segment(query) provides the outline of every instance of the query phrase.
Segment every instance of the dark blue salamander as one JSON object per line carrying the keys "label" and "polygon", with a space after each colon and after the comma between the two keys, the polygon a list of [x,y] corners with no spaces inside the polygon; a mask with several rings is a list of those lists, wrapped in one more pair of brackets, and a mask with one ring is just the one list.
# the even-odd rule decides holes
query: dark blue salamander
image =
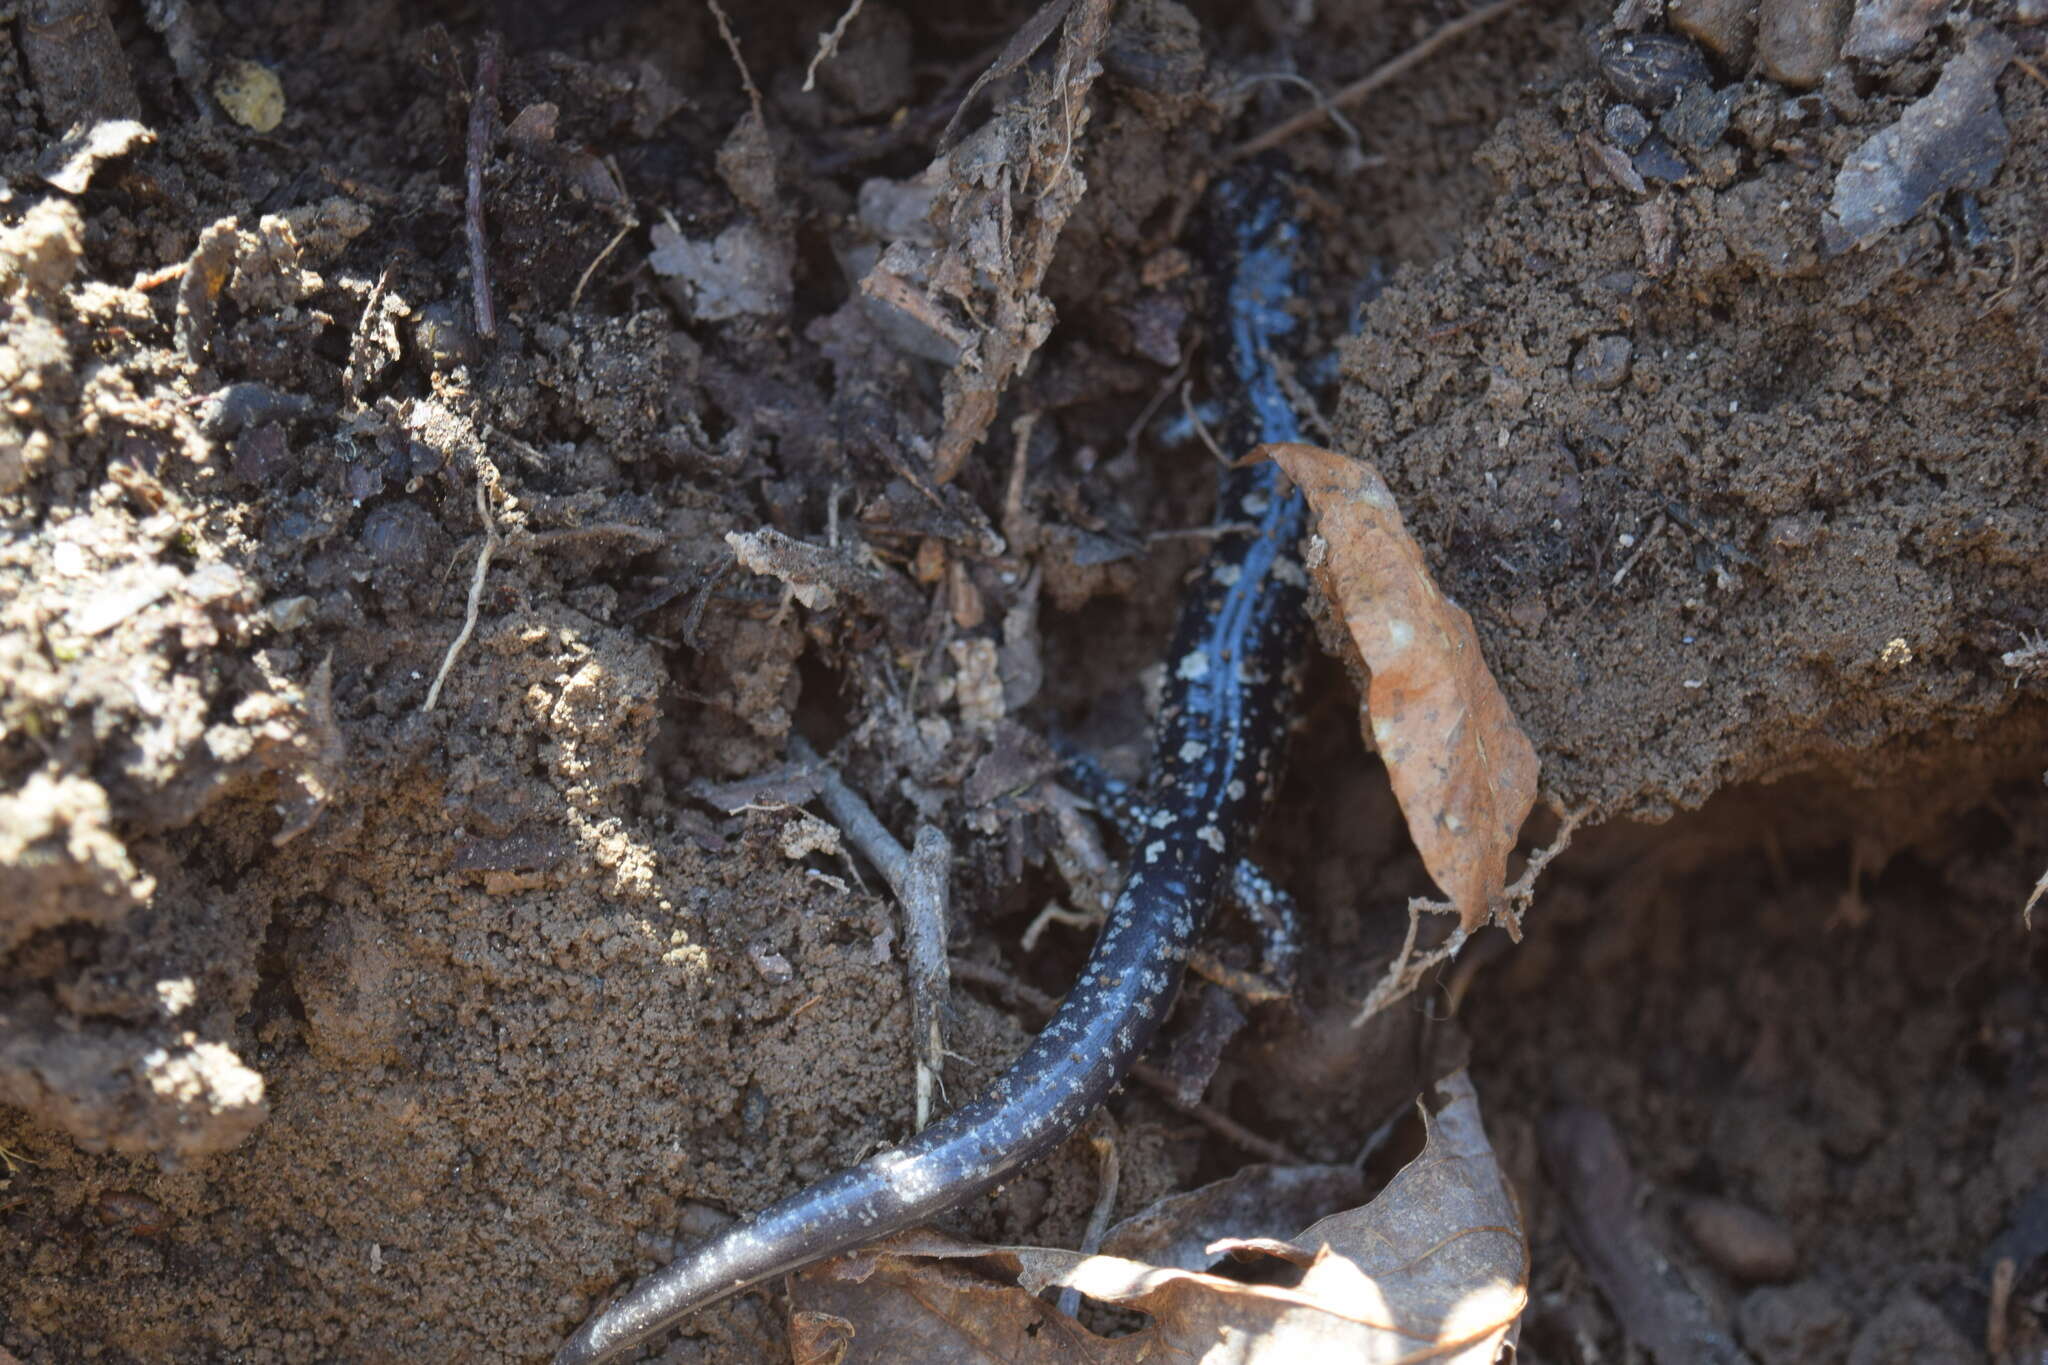
{"label": "dark blue salamander", "polygon": [[[987,1093],[934,1123],[901,1146],[821,1181],[686,1251],[586,1322],[556,1355],[557,1365],[593,1365],[648,1340],[690,1312],[764,1281],[934,1217],[993,1186],[1063,1142],[1098,1107],[1149,1045],[1176,994],[1188,956],[1233,866],[1246,854],[1275,784],[1304,640],[1306,577],[1295,555],[1306,522],[1303,501],[1270,462],[1225,471],[1216,520],[1257,528],[1221,536],[1187,588],[1168,658],[1169,681],[1157,723],[1149,837],[1133,844],[1131,873],[1075,985],[1043,1032]],[[1210,189],[1207,216],[1212,251],[1227,283],[1214,369],[1226,407],[1225,450],[1240,456],[1259,442],[1300,439],[1296,420],[1274,365],[1273,348],[1302,327],[1292,311],[1302,239],[1291,182],[1275,166],[1254,164],[1235,171]]]}

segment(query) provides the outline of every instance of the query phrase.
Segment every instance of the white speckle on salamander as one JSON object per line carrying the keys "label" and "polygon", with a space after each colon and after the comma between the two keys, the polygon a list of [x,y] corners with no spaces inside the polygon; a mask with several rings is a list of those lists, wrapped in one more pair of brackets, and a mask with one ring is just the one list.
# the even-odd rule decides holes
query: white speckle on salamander
{"label": "white speckle on salamander", "polygon": [[1209,670],[1209,658],[1204,651],[1198,649],[1190,652],[1181,659],[1175,672],[1179,678],[1186,681],[1201,681],[1207,677]]}
{"label": "white speckle on salamander", "polygon": [[1156,864],[1166,851],[1166,845],[1164,841],[1154,841],[1147,845],[1144,851],[1144,857],[1147,864]]}
{"label": "white speckle on salamander", "polygon": [[1179,752],[1179,757],[1182,762],[1191,763],[1198,761],[1206,754],[1208,746],[1202,741],[1191,739],[1183,743]]}

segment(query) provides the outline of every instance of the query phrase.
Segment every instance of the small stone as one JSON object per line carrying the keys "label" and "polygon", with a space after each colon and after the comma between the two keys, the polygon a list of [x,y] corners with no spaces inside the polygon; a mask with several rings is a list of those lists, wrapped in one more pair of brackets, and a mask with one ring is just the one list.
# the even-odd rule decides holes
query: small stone
{"label": "small stone", "polygon": [[1798,1272],[1798,1250],[1790,1233],[1781,1222],[1743,1204],[1723,1199],[1703,1198],[1688,1202],[1683,1213],[1684,1228],[1700,1251],[1721,1271],[1739,1282],[1770,1283],[1788,1281]]}
{"label": "small stone", "polygon": [[1808,1362],[1840,1359],[1850,1324],[1847,1312],[1824,1288],[1810,1281],[1794,1285],[1756,1289],[1742,1299],[1736,1313],[1739,1338],[1760,1365],[1804,1365]]}
{"label": "small stone", "polygon": [[1838,58],[1850,11],[1850,0],[1763,0],[1758,39],[1759,61],[1766,75],[1790,88],[1803,90],[1818,87]]}
{"label": "small stone", "polygon": [[259,133],[269,133],[278,127],[286,111],[286,98],[279,78],[269,68],[250,60],[235,60],[227,63],[215,80],[211,88],[216,100],[234,121]]}
{"label": "small stone", "polygon": [[1757,27],[1756,0],[1670,0],[1667,16],[1672,26],[1693,39],[1731,71],[1740,72],[1748,66],[1754,51]]}
{"label": "small stone", "polygon": [[1947,8],[1946,0],[1857,0],[1843,48],[1844,54],[1858,60],[1876,63],[1892,61],[1909,53],[1925,35],[1939,12]]}
{"label": "small stone", "polygon": [[310,624],[314,617],[315,607],[314,599],[309,596],[300,595],[274,600],[263,608],[263,615],[273,629],[280,633],[288,633]]}
{"label": "small stone", "polygon": [[1728,128],[1741,92],[1738,86],[1717,92],[1704,84],[1688,85],[1673,106],[1659,120],[1658,127],[1664,136],[1679,147],[1701,154],[1719,144]]}
{"label": "small stone", "polygon": [[1673,102],[1688,83],[1708,81],[1709,72],[1698,48],[1689,39],[1673,34],[1647,33],[1617,36],[1602,44],[1597,54],[1601,74],[1615,92],[1629,102],[1652,109],[1660,109]]}
{"label": "small stone", "polygon": [[1607,111],[1603,121],[1603,129],[1609,141],[1624,150],[1632,153],[1650,135],[1651,127],[1648,117],[1632,104],[1618,104]]}
{"label": "small stone", "polygon": [[396,586],[428,579],[445,558],[445,537],[431,514],[411,501],[396,501],[376,507],[365,516],[357,546],[378,566],[380,580],[389,577]]}
{"label": "small stone", "polygon": [[463,366],[476,364],[481,357],[481,344],[464,310],[450,302],[438,301],[423,307],[413,329],[415,346],[433,370],[444,373]]}
{"label": "small stone", "polygon": [[292,463],[286,429],[279,423],[267,422],[242,431],[230,444],[230,469],[234,477],[244,483],[264,487],[275,487],[283,478]]}
{"label": "small stone", "polygon": [[1693,168],[1661,137],[1651,136],[1636,153],[1632,164],[1636,173],[1646,181],[1657,181],[1670,184],[1682,184],[1693,178]]}
{"label": "small stone", "polygon": [[1572,379],[1576,386],[1597,391],[1609,391],[1617,388],[1626,381],[1631,370],[1633,347],[1629,337],[1618,335],[1607,335],[1592,339],[1580,348],[1572,362]]}

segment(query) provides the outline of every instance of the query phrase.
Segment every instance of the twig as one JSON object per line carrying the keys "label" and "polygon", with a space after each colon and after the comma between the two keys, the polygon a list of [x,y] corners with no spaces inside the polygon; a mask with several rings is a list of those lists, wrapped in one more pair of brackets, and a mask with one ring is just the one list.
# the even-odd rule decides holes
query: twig
{"label": "twig", "polygon": [[1617,570],[1610,582],[1610,589],[1618,588],[1632,570],[1637,562],[1665,528],[1667,521],[1666,515],[1660,511],[1653,520],[1651,527],[1626,560]]}
{"label": "twig", "polygon": [[1434,55],[1442,47],[1515,8],[1522,0],[1497,0],[1444,25],[1428,37],[1336,93],[1330,99],[1284,121],[1233,148],[1227,159],[1237,161],[1278,145],[1297,134],[1316,126],[1338,109],[1353,105]]}
{"label": "twig", "polygon": [[[1110,1225],[1120,1184],[1120,1165],[1115,1124],[1106,1111],[1098,1111],[1095,1121],[1098,1131],[1091,1133],[1089,1140],[1098,1157],[1098,1191],[1097,1198],[1078,1250],[1084,1257],[1099,1254]],[[1063,1289],[1058,1300],[1060,1311],[1071,1317],[1076,1316],[1080,1308],[1081,1292],[1071,1286]]]}
{"label": "twig", "polygon": [[479,552],[469,591],[464,622],[457,636],[447,650],[421,709],[423,713],[434,710],[444,683],[456,659],[473,634],[480,612],[481,595],[491,560],[502,542],[490,509],[490,490],[498,481],[497,470],[488,460],[479,459],[476,495],[477,509],[485,530],[486,540]]}
{"label": "twig", "polygon": [[1999,1365],[2006,1360],[2009,1330],[2008,1319],[2012,1292],[2017,1276],[2017,1266],[2014,1257],[2006,1256],[1997,1260],[1992,1272],[1986,1320],[1985,1346],[1987,1359]]}
{"label": "twig", "polygon": [[495,339],[497,329],[488,268],[488,243],[484,221],[484,164],[488,157],[496,115],[496,96],[499,79],[499,41],[496,33],[486,33],[478,42],[476,81],[470,104],[467,146],[465,225],[472,277],[472,296],[478,334],[485,339]]}
{"label": "twig", "polygon": [[[1140,1061],[1133,1065],[1130,1077],[1157,1091],[1166,1102],[1242,1150],[1275,1164],[1300,1165],[1305,1159],[1285,1145],[1257,1133],[1203,1102],[1188,1103],[1179,1097],[1180,1081],[1151,1063]],[[1041,1017],[1050,1017],[1057,1008],[1058,1000],[994,967],[958,957],[951,959],[951,971],[955,978],[996,989]]]}
{"label": "twig", "polygon": [[735,64],[744,89],[749,99],[751,111],[757,123],[765,127],[762,96],[751,75],[728,17],[718,0],[705,0],[714,16],[722,38]]}
{"label": "twig", "polygon": [[1230,468],[1233,462],[1231,457],[1224,452],[1200,415],[1191,397],[1191,381],[1184,380],[1181,387],[1183,413],[1198,437],[1222,467]]}
{"label": "twig", "polygon": [[1722,1328],[1709,1305],[1674,1266],[1638,1207],[1639,1187],[1617,1129],[1604,1113],[1583,1105],[1568,1105],[1549,1114],[1539,1128],[1538,1143],[1571,1247],[1608,1302],[1628,1338],[1647,1347],[1654,1359],[1731,1365],[1750,1359]]}
{"label": "twig", "polygon": [[2010,60],[2035,81],[2048,88],[2048,75],[2044,75],[2041,69],[2025,58],[2015,55]]}
{"label": "twig", "polygon": [[802,737],[791,737],[790,752],[803,763],[819,765],[820,799],[845,836],[880,870],[904,910],[916,1056],[916,1122],[920,1131],[928,1123],[944,1054],[940,1015],[950,992],[946,948],[951,844],[935,825],[920,825],[908,853],[861,799]]}
{"label": "twig", "polygon": [[1322,109],[1330,120],[1338,126],[1354,149],[1362,153],[1362,140],[1356,126],[1324,96],[1320,87],[1306,78],[1294,73],[1284,72],[1274,72],[1250,76],[1238,82],[1231,92],[1235,95],[1265,83],[1281,83],[1297,86],[1307,91],[1313,98],[1317,108]]}
{"label": "twig", "polygon": [[569,300],[568,311],[575,312],[586,287],[598,268],[634,228],[638,226],[637,221],[629,221],[618,230],[581,274]]}
{"label": "twig", "polygon": [[865,0],[853,0],[830,30],[820,35],[818,50],[807,67],[802,92],[809,93],[814,90],[817,72],[823,63],[838,53],[839,45],[850,25],[863,8]]}

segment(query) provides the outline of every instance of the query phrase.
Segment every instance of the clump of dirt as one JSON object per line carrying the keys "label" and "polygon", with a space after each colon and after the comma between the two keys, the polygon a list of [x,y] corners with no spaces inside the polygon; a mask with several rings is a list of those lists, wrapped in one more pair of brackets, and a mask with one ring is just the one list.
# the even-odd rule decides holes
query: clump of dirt
{"label": "clump of dirt", "polygon": [[[1834,182],[1853,152],[1927,93],[1937,62],[1908,61],[1874,89],[1842,72],[1804,97],[1762,77],[1711,88],[1703,64],[1652,133],[1659,109],[1631,85],[1585,72],[1526,100],[1477,153],[1498,194],[1452,254],[1399,276],[1371,305],[1346,357],[1341,443],[1378,461],[1424,542],[1437,547],[1444,586],[1479,617],[1488,654],[1546,761],[1546,791],[1560,808],[1659,817],[1733,783],[1825,767],[1871,785],[1929,781],[1996,722],[2016,760],[2043,731],[2026,644],[2041,634],[2048,523],[2029,491],[2048,461],[2040,410],[2048,302],[2031,225],[2043,196],[2044,91],[2016,67],[2000,86],[2012,155],[1982,196],[1959,191],[1904,228],[1849,254],[1828,255],[1823,241]],[[1710,127],[1675,120],[1690,100],[1714,105]]]}
{"label": "clump of dirt", "polygon": [[[806,81],[838,4],[732,7],[734,53],[708,7],[507,5],[497,57],[473,9],[281,8],[223,0],[54,30],[9,10],[0,136],[0,1345],[21,1359],[542,1359],[599,1300],[691,1239],[902,1136],[911,1114],[911,1033],[894,905],[796,809],[725,810],[702,793],[777,762],[798,728],[835,755],[892,829],[935,820],[956,834],[954,952],[1047,992],[1070,980],[1082,935],[1017,942],[1048,900],[1072,899],[1046,733],[1057,722],[1136,768],[1145,689],[1185,565],[1206,506],[1209,454],[1147,440],[1197,345],[1205,282],[1180,230],[1229,140],[1304,105],[1280,69],[1334,88],[1436,27],[1441,7],[1118,6],[1106,31],[1064,31],[976,96],[953,175],[930,168],[939,133],[1035,8],[868,2]],[[1624,101],[1596,73],[1603,3],[1525,8],[1389,85],[1355,133],[1297,139],[1331,278],[1321,321],[1334,336],[1398,263],[1346,354],[1339,443],[1378,460],[1535,739],[1559,806],[1658,815],[1738,780],[1824,767],[1866,784],[1941,773],[1952,804],[1983,801],[2040,725],[2039,345],[2043,90],[2012,74],[1997,86],[2012,145],[1997,178],[1845,258],[1814,245],[1833,172],[1962,50],[1962,26],[1810,96],[1740,78],[1727,127],[1676,183],[1637,195],[1586,151]],[[1799,788],[1769,808],[1795,858],[1748,918],[1652,915],[1629,839],[1672,840],[1695,870],[1760,842],[1757,824],[1602,835],[1530,920],[1556,923],[1480,1002],[1481,1083],[1534,1105],[1553,1071],[1615,1112],[1659,1183],[1762,1203],[1840,1264],[1807,1286],[1859,1318],[1917,1256],[1963,1266],[2027,1181],[2039,961],[1981,961],[2048,850],[2021,793],[1875,879],[1898,833],[1864,804]],[[1321,668],[1270,853],[1309,914],[1313,966],[1298,1005],[1263,1008],[1218,1071],[1211,1108],[1308,1156],[1349,1158],[1413,1086],[1381,1061],[1438,1029],[1421,1011],[1346,1027],[1402,928],[1358,910],[1427,891],[1334,667]],[[1925,1033],[1904,1069],[1844,1061],[1897,1117],[1959,1056],[1975,1069],[1936,1095],[1971,1115],[1959,1148],[1930,1116],[1896,1160],[1880,1133],[1780,1201],[1726,1099],[1829,1133],[1834,1102],[1796,1093],[1829,1056],[1816,981],[1845,935],[1860,954],[1845,1029]],[[1821,1227],[1808,1186],[1860,1180],[1856,1219],[1891,1231],[1884,1191],[1955,1186],[1926,1144],[2000,1164],[1963,1213],[1896,1258]],[[1243,1152],[1148,1093],[1123,1096],[1124,1210],[1243,1161]],[[1072,1243],[1090,1217],[1094,1159],[1070,1149],[960,1215],[983,1236]],[[1001,991],[955,986],[947,1095],[973,1094],[1036,1025]],[[1666,1128],[1649,1061],[1600,1069],[1636,1013],[1671,1005],[1712,1085]],[[779,1306],[751,1295],[694,1317],[673,1358],[754,1362],[782,1349]],[[1614,984],[1589,1032],[1557,978],[1588,967]],[[1914,1268],[1916,1294],[1952,1317],[1955,1284]],[[1966,992],[1927,964],[1962,943]]]}

